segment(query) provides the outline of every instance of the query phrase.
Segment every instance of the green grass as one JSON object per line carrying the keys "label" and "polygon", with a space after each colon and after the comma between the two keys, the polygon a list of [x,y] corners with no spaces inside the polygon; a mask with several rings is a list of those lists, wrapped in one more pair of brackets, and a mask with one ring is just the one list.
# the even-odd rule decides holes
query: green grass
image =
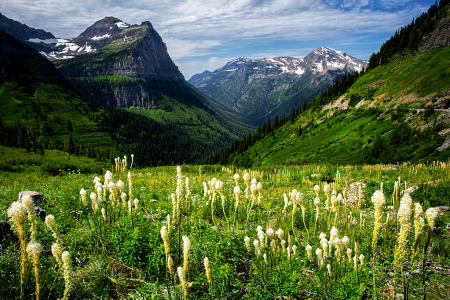
{"label": "green grass", "polygon": [[[261,204],[253,206],[248,217],[246,206],[252,201],[244,196],[243,170],[239,170],[241,194],[235,225],[233,223],[235,204],[233,172],[218,166],[182,166],[182,198],[186,197],[185,176],[190,178],[190,201],[182,201],[180,236],[188,236],[192,244],[189,254],[187,280],[193,283],[188,293],[188,298],[203,299],[217,298],[270,299],[278,297],[320,299],[359,299],[363,297],[373,298],[375,291],[381,299],[388,291],[386,280],[392,280],[393,254],[396,247],[399,227],[391,208],[394,182],[401,177],[401,189],[420,186],[411,196],[414,202],[423,202],[424,210],[436,206],[449,206],[448,164],[404,164],[395,169],[373,166],[312,165],[294,168],[267,168],[253,171],[253,175],[263,186]],[[54,215],[66,250],[70,252],[73,271],[73,289],[69,299],[182,299],[182,293],[176,277],[172,282],[168,273],[160,231],[162,226],[167,226],[166,218],[169,213],[173,220],[172,201],[168,197],[177,188],[175,167],[163,167],[131,170],[133,185],[133,198],[139,199],[139,210],[133,212],[132,218],[122,204],[112,207],[109,199],[100,206],[106,209],[107,217],[104,221],[100,212],[93,212],[89,195],[93,190],[93,180],[99,173],[62,171],[57,177],[44,172],[37,166],[29,166],[22,173],[0,171],[0,219],[7,219],[6,209],[21,190],[35,190],[45,195],[45,201],[41,206],[50,214]],[[445,270],[449,267],[450,248],[448,226],[450,218],[447,214],[438,217],[429,254],[426,259],[435,263],[426,269],[426,289],[427,299],[444,299],[449,296],[445,288],[450,282]],[[335,213],[328,213],[324,208],[316,226],[313,184],[320,184],[320,197],[323,205],[326,198],[323,189],[324,183],[310,174],[324,174],[328,171],[336,182],[330,185],[341,194],[345,188],[350,198],[350,183],[365,182],[359,209],[354,199],[345,207],[343,202],[334,224]],[[359,253],[365,255],[365,263],[355,273],[353,263],[348,264],[346,254],[338,264],[335,254],[326,259],[323,269],[318,266],[315,251],[319,244],[318,234],[323,231],[329,239],[329,232],[333,224],[339,229],[339,237],[348,236],[350,240],[349,248],[354,249],[354,242],[358,243]],[[38,220],[38,240],[45,247],[41,257],[41,278],[43,298],[56,299],[61,297],[65,286],[62,276],[58,274],[58,266],[50,251],[54,239],[45,224]],[[1,297],[11,299],[18,298],[20,258],[17,254],[18,244],[3,243],[0,259]],[[297,247],[297,253],[289,261],[280,249],[274,252],[268,247],[261,250],[268,256],[268,265],[255,255],[253,240],[257,239],[255,229],[260,224],[263,228],[284,229],[284,239]],[[387,213],[391,215],[389,224],[383,226],[377,245],[377,268],[374,275],[371,266],[374,258],[372,254],[373,208],[370,198],[375,190],[380,189],[380,182],[384,183],[384,194],[387,201],[383,208],[383,224]],[[409,292],[409,299],[422,298],[422,269],[419,274],[406,277],[397,274],[397,293]],[[202,182],[210,181],[212,176],[224,182],[225,207],[226,219],[223,211],[220,196],[216,200],[213,218],[211,214],[211,195],[204,197]],[[304,194],[305,224],[299,206],[292,219],[293,205],[284,206],[283,195],[295,188]],[[170,234],[170,252],[175,268],[182,264],[183,250],[179,256],[178,228],[176,224]],[[211,265],[212,286],[208,287],[203,264],[204,257],[208,257]],[[120,179],[126,183],[125,191],[128,195],[128,170],[114,172],[114,183]],[[34,293],[34,277],[31,271],[27,273],[26,295]],[[410,260],[414,235],[413,230],[409,233],[405,262]],[[88,206],[84,206],[80,197],[80,188],[86,189]],[[313,248],[313,257],[310,263],[305,248],[309,243]],[[419,241],[419,249],[423,248],[427,236],[426,229]],[[250,253],[246,251],[244,236],[251,237]],[[357,225],[348,224],[346,220],[351,211]],[[326,264],[331,264],[332,277],[328,276]],[[399,197],[395,202],[395,211],[399,204]],[[420,253],[417,261],[423,261]],[[341,177],[335,177],[338,170]],[[275,242],[280,247],[278,237]]]}

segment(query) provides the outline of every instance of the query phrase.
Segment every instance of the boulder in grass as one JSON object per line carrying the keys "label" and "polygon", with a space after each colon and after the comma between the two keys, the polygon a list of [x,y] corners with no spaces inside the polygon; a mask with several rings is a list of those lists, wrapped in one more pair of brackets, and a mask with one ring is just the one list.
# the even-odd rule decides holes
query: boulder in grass
{"label": "boulder in grass", "polygon": [[19,192],[18,199],[19,202],[21,202],[21,200],[24,196],[28,195],[33,201],[34,206],[39,206],[43,201],[44,203],[44,195],[34,191],[21,191],[23,192]]}
{"label": "boulder in grass", "polygon": [[12,242],[14,242],[17,240],[11,228],[11,225],[5,221],[1,219],[0,224],[0,243],[4,243],[9,244]]}

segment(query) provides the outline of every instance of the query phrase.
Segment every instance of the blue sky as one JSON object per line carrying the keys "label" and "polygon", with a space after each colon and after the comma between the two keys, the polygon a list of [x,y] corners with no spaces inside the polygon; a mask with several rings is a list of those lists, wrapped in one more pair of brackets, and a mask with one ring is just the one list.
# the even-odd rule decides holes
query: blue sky
{"label": "blue sky", "polygon": [[96,21],[106,16],[114,16],[129,24],[139,24],[144,21],[150,21],[166,43],[169,53],[186,79],[205,70],[213,71],[233,59],[243,56],[256,59],[283,56],[301,57],[322,46],[333,48],[362,59],[368,59],[398,28],[411,22],[412,18],[427,10],[434,0],[243,0],[239,1],[229,0],[100,0],[3,0],[0,4],[0,12],[8,17],[33,27],[46,30],[61,38],[74,38]]}

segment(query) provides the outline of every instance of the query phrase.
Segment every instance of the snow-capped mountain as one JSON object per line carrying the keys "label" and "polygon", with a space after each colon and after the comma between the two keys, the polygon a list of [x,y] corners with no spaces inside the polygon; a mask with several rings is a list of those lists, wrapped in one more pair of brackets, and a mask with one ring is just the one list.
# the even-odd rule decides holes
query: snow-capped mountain
{"label": "snow-capped mountain", "polygon": [[366,67],[368,62],[351,56],[343,52],[324,47],[320,47],[302,58],[286,57],[276,57],[269,59],[252,59],[241,57],[230,62],[213,72],[206,71],[193,76],[188,81],[209,96],[221,102],[234,110],[253,118],[264,118],[278,114],[284,114],[294,107],[300,107],[305,100],[309,102],[313,97],[323,91],[339,76],[349,72],[359,72]]}

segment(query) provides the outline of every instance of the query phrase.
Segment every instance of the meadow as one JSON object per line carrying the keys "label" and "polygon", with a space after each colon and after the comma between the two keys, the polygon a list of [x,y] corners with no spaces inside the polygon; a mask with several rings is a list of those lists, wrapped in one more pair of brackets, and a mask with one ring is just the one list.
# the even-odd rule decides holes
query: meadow
{"label": "meadow", "polygon": [[[437,162],[417,164],[340,166],[334,165],[311,165],[263,168],[258,170],[233,169],[217,165],[166,167],[134,169],[128,156],[128,163],[121,159],[100,174],[84,173],[80,170],[62,170],[58,175],[50,174],[39,166],[27,166],[0,173],[0,219],[16,224],[13,236],[6,236],[0,243],[0,299],[9,299],[256,299],[450,299],[450,214],[444,208],[450,206],[449,162]],[[45,222],[26,211],[29,200],[23,199],[23,204],[12,204],[25,189],[44,193],[45,201],[41,206],[48,213]]]}

